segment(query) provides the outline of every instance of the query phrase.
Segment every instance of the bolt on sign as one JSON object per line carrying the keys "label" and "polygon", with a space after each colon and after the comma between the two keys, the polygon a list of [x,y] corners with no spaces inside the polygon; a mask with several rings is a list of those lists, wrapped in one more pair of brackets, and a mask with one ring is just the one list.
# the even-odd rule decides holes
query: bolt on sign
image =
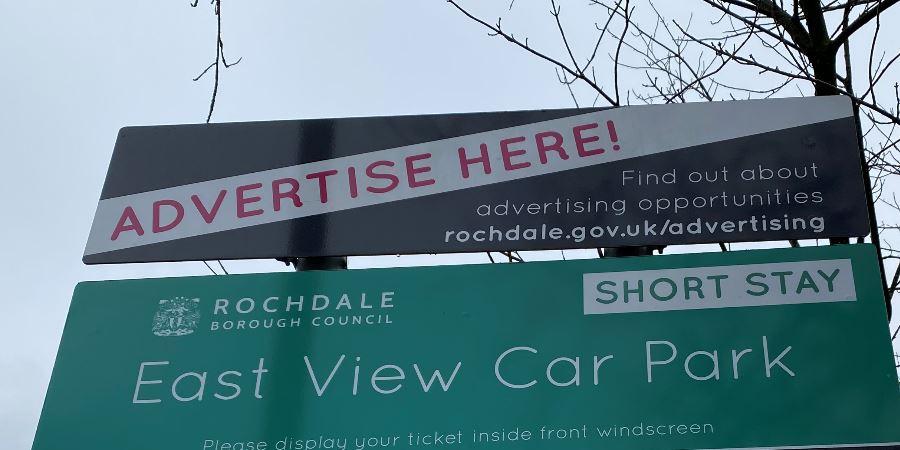
{"label": "bolt on sign", "polygon": [[844,96],[628,107],[602,110],[558,110],[139,127],[120,130],[83,259],[87,264],[156,261],[550,249],[864,236],[868,231],[865,193],[851,103]]}
{"label": "bolt on sign", "polygon": [[896,448],[900,443],[900,399],[873,246],[865,245],[839,246],[580,261],[177,278],[82,283],[76,288],[33,449],[46,450],[61,448],[243,450],[479,448],[490,449],[553,449]]}

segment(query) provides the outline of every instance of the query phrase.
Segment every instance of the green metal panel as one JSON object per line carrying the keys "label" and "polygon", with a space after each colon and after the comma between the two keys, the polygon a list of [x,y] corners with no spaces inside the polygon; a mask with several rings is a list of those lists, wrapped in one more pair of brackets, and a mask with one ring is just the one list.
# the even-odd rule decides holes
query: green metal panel
{"label": "green metal panel", "polygon": [[[196,277],[80,283],[76,289],[33,449],[282,449],[337,448],[642,449],[813,446],[900,442],[900,399],[874,251],[869,245],[842,246],[559,262]],[[647,271],[643,303],[630,296],[632,312],[584,314],[601,297],[594,281],[624,272]],[[680,291],[664,301],[672,286],[683,290],[687,268],[702,268],[705,297]],[[773,304],[804,296],[806,303],[740,307],[728,301],[741,296]],[[763,290],[737,275],[746,273],[770,288],[766,294],[748,297],[739,290]],[[725,272],[731,276],[718,297],[710,280]],[[828,284],[829,268],[843,261],[845,269]],[[770,275],[797,261],[794,269],[790,275]],[[679,309],[686,303],[703,301],[700,309]],[[659,277],[674,281],[657,283],[654,293],[646,289]]]}

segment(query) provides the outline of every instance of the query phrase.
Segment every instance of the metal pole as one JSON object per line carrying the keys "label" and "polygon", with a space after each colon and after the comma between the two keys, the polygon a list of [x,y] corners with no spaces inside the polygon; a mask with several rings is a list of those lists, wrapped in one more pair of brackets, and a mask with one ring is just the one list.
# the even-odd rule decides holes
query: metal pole
{"label": "metal pole", "polygon": [[325,270],[343,270],[347,269],[347,257],[311,257],[307,258],[294,258],[291,262],[296,271]]}
{"label": "metal pole", "polygon": [[604,257],[619,257],[640,256],[653,255],[653,250],[658,247],[650,246],[627,246],[625,247],[620,247],[604,248],[603,253]]}
{"label": "metal pole", "polygon": [[885,299],[885,305],[888,318],[890,320],[892,316],[892,311],[891,294],[887,282],[887,277],[883,259],[877,218],[870,174],[870,168],[865,153],[864,140],[861,128],[861,121],[859,111],[859,104],[853,103],[855,125],[856,125],[858,145],[860,150],[860,160],[862,168],[865,188],[871,243],[874,245],[879,265],[880,277]]}
{"label": "metal pole", "polygon": [[277,258],[276,260],[285,264],[293,266],[296,271],[327,270],[343,270],[347,269],[347,257],[310,257],[306,258]]}

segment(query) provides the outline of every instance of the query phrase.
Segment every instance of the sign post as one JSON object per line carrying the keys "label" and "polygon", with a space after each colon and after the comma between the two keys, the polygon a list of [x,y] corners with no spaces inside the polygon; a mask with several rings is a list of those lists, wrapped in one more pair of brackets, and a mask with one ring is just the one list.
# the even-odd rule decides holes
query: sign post
{"label": "sign post", "polygon": [[281,258],[645,246],[724,242],[859,237],[868,234],[865,193],[851,103],[844,97],[807,98],[644,106],[599,110],[561,110],[288,121],[125,128],[121,129],[83,259],[88,264],[211,259]]}

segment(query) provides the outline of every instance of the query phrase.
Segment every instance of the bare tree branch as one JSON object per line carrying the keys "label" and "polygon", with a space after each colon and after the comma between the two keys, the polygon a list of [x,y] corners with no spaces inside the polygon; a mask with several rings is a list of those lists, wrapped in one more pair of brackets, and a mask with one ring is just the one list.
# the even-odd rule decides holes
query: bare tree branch
{"label": "bare tree branch", "polygon": [[899,0],[880,0],[876,2],[876,6],[865,11],[844,29],[832,42],[832,46],[836,48],[840,46],[850,38],[850,36],[889,8],[897,4]]}
{"label": "bare tree branch", "polygon": [[609,95],[593,80],[586,76],[584,72],[577,68],[573,69],[559,61],[545,54],[534,49],[527,44],[527,41],[523,43],[512,36],[502,31],[499,18],[496,26],[492,25],[476,17],[463,8],[454,0],[446,0],[467,17],[476,22],[491,30],[491,36],[500,36],[517,46],[536,56],[553,64],[574,77],[584,82],[593,88],[612,106],[619,106],[619,104]]}
{"label": "bare tree branch", "polygon": [[[216,51],[214,61],[207,66],[193,81],[198,81],[204,77],[212,68],[213,70],[214,82],[206,122],[209,123],[215,108],[220,82],[220,67],[229,68],[241,62],[242,57],[232,63],[227,62],[224,52],[224,46],[222,34],[221,0],[212,0],[210,4],[214,6],[214,12],[217,21],[216,42]],[[191,7],[198,7],[198,0],[193,0]]]}

